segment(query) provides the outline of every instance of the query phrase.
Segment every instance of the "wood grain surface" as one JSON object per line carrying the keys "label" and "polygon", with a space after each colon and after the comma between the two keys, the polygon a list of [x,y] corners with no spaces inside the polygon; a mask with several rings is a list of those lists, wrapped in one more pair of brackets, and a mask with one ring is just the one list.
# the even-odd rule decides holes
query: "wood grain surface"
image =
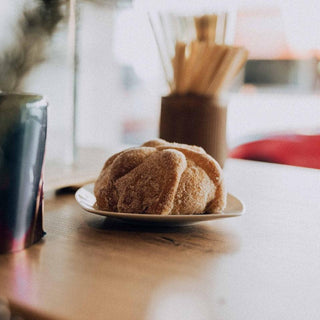
{"label": "wood grain surface", "polygon": [[242,199],[246,206],[246,212],[242,217],[203,223],[188,227],[159,229],[127,225],[83,212],[75,201],[73,194],[61,194],[48,197],[45,202],[44,226],[47,234],[41,242],[24,251],[0,256],[0,295],[7,297],[13,310],[25,319],[144,319],[148,320],[181,319],[320,319],[319,293],[320,289],[320,171],[279,165],[237,160],[227,160],[225,171],[228,191]]}

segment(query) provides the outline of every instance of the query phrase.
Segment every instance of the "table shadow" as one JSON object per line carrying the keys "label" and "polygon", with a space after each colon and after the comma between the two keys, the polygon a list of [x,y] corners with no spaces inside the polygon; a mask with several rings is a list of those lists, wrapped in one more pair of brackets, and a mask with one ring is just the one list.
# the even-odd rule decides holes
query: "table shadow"
{"label": "table shadow", "polygon": [[121,238],[125,237],[130,244],[131,241],[144,241],[151,243],[166,245],[176,247],[197,249],[199,251],[208,253],[212,252],[229,253],[235,252],[239,249],[241,241],[239,235],[234,230],[230,230],[225,224],[214,222],[204,222],[186,226],[163,226],[136,224],[127,223],[119,220],[101,217],[91,217],[86,219],[87,226],[97,233],[108,235],[119,234]]}

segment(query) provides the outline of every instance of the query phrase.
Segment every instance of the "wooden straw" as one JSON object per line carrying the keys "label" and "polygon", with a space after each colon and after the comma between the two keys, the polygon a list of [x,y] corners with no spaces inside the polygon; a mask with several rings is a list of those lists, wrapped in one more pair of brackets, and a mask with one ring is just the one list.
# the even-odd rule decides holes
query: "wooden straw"
{"label": "wooden straw", "polygon": [[216,75],[213,80],[207,91],[210,94],[218,94],[221,90],[226,88],[226,86],[230,84],[245,62],[247,58],[247,50],[242,48],[232,47],[228,47],[228,51],[223,60]]}
{"label": "wooden straw", "polygon": [[197,42],[199,41],[195,41],[191,43],[190,50],[190,54],[186,61],[184,70],[183,71],[181,87],[179,91],[178,92],[179,94],[183,94],[187,93],[190,87],[190,84],[192,80],[194,73],[194,69],[195,71],[198,67],[199,61],[205,47],[205,43]]}
{"label": "wooden straw", "polygon": [[182,79],[183,74],[182,74],[185,67],[185,54],[186,44],[182,42],[177,42],[175,48],[175,55],[172,62],[173,64],[174,76],[175,90],[180,93],[181,89]]}
{"label": "wooden straw", "polygon": [[234,77],[237,76],[237,75],[240,71],[245,65],[248,59],[249,53],[250,52],[246,49],[242,47],[241,46],[242,54],[242,59],[239,64],[238,66],[238,70],[237,68],[236,71],[234,75]]}
{"label": "wooden straw", "polygon": [[225,13],[220,13],[217,18],[216,37],[216,41],[214,41],[218,44],[224,44],[225,42],[226,33],[227,21],[227,14]]}
{"label": "wooden straw", "polygon": [[222,80],[225,76],[225,74],[227,71],[236,54],[237,50],[235,47],[227,46],[227,51],[224,56],[208,88],[206,92],[208,94],[216,94],[218,84],[220,84]]}
{"label": "wooden straw", "polygon": [[208,41],[214,43],[216,40],[216,32],[218,16],[216,15],[210,15],[209,18],[209,28],[208,37]]}
{"label": "wooden straw", "polygon": [[196,93],[196,88],[199,82],[203,77],[204,74],[210,63],[211,49],[212,49],[208,43],[204,42],[203,45],[203,49],[201,52],[201,56],[197,59],[197,63],[198,64],[194,65],[193,73],[189,86],[188,90],[191,92]]}
{"label": "wooden straw", "polygon": [[210,85],[220,65],[223,58],[227,51],[228,46],[215,45],[210,47],[210,54],[208,59],[206,62],[206,67],[203,72],[199,80],[196,84],[194,88],[194,93],[202,94],[206,93],[206,92]]}
{"label": "wooden straw", "polygon": [[225,44],[226,40],[227,27],[228,23],[228,16],[225,12],[222,16],[222,18],[221,18],[223,22],[223,29],[222,34],[223,32],[222,39],[222,44]]}
{"label": "wooden straw", "polygon": [[199,17],[195,17],[194,20],[196,30],[197,38],[198,41],[215,42],[216,35],[217,19],[217,15],[206,15]]}
{"label": "wooden straw", "polygon": [[248,55],[248,51],[246,49],[242,48],[237,48],[236,47],[237,51],[233,59],[228,67],[228,68],[224,74],[224,76],[221,80],[217,85],[216,90],[216,92],[219,92],[231,85],[233,79],[234,79],[241,69],[247,60]]}

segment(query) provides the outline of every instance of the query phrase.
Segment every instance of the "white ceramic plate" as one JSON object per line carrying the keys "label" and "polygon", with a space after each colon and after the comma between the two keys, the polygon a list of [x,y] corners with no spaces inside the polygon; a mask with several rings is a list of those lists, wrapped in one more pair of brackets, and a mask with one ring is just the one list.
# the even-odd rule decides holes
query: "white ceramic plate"
{"label": "white ceramic plate", "polygon": [[182,215],[170,215],[166,216],[158,215],[146,214],[128,213],[110,212],[97,209],[95,206],[96,199],[93,193],[93,184],[88,184],[77,190],[75,196],[76,200],[83,209],[91,213],[114,219],[121,220],[128,223],[143,224],[162,226],[182,226],[211,220],[241,216],[244,212],[244,206],[241,200],[230,194],[227,195],[227,205],[223,213],[217,214]]}

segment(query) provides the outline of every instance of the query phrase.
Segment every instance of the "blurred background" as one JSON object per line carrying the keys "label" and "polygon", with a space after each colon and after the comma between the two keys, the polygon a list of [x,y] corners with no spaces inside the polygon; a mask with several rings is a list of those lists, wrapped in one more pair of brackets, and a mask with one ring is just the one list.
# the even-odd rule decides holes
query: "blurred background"
{"label": "blurred background", "polygon": [[156,44],[148,18],[148,11],[158,11],[186,15],[205,14],[220,11],[226,12],[228,17],[227,34],[227,43],[245,46],[250,52],[248,63],[231,92],[228,110],[227,135],[230,148],[268,134],[296,133],[313,134],[320,132],[320,101],[319,97],[320,77],[320,2],[316,0],[296,1],[265,0],[223,1],[198,1],[192,4],[188,1],[176,0],[164,1],[144,0],[0,0],[0,90],[36,92],[45,95],[50,103],[47,154],[47,162],[74,163],[78,147],[113,149],[125,144],[137,144],[158,136],[160,98],[169,92],[163,73]]}

